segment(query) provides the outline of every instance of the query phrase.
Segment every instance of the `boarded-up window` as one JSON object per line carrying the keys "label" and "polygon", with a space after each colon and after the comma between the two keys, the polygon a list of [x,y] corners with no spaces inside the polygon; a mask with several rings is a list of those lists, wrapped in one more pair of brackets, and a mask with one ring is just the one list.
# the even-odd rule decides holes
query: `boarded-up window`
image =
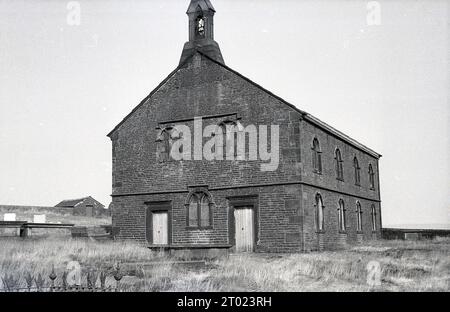
{"label": "boarded-up window", "polygon": [[355,156],[354,161],[354,169],[355,181],[355,185],[360,186],[360,168],[358,159]]}
{"label": "boarded-up window", "polygon": [[369,179],[370,189],[375,189],[375,181],[373,168],[371,164],[369,166]]}
{"label": "boarded-up window", "polygon": [[223,136],[223,155],[224,159],[229,160],[234,160],[237,155],[238,149],[237,140],[238,142],[238,128],[236,122],[228,120],[221,123],[220,126],[222,130]]}
{"label": "boarded-up window", "polygon": [[317,194],[316,197],[316,227],[318,231],[323,231],[324,229],[324,208],[322,198],[320,194]]}
{"label": "boarded-up window", "polygon": [[201,226],[204,227],[208,227],[211,225],[210,222],[210,202],[207,196],[205,195],[204,195],[201,201]]}
{"label": "boarded-up window", "polygon": [[157,143],[157,158],[159,162],[165,162],[169,161],[170,157],[171,142],[170,131],[172,129],[165,129],[160,132],[156,141]]}
{"label": "boarded-up window", "polygon": [[191,199],[190,200],[188,213],[189,223],[189,227],[197,227],[199,226],[198,217],[198,199],[196,195],[192,195]]}
{"label": "boarded-up window", "polygon": [[362,210],[361,205],[358,201],[356,205],[357,221],[357,230],[358,232],[362,232]]}
{"label": "boarded-up window", "polygon": [[321,155],[320,146],[319,142],[317,138],[314,138],[313,143],[312,150],[312,154],[313,170],[317,173],[321,173],[322,171],[322,162]]}
{"label": "boarded-up window", "polygon": [[339,200],[338,217],[339,229],[341,232],[345,232],[346,230],[346,224],[345,207],[343,199]]}
{"label": "boarded-up window", "polygon": [[339,149],[336,149],[335,155],[336,169],[336,173],[337,179],[342,180],[344,180],[343,166],[343,162],[341,153]]}
{"label": "boarded-up window", "polygon": [[212,225],[212,202],[210,197],[208,193],[201,191],[190,195],[189,204],[187,204],[187,213],[188,227],[193,228],[210,228]]}
{"label": "boarded-up window", "polygon": [[376,211],[376,209],[374,205],[373,204],[371,208],[372,222],[372,230],[375,231],[377,230]]}

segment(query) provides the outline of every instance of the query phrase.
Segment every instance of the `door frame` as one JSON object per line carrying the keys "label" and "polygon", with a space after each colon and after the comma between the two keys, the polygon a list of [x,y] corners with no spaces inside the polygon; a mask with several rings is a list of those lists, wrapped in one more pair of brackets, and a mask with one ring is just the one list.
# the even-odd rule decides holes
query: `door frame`
{"label": "door frame", "polygon": [[259,234],[259,214],[258,195],[249,195],[247,196],[239,196],[227,197],[229,202],[228,219],[229,245],[232,245],[234,250],[236,249],[236,236],[235,221],[235,217],[234,213],[236,209],[249,208],[253,209],[253,217],[254,247],[254,251],[258,248]]}
{"label": "door frame", "polygon": [[[167,229],[168,233],[168,246],[172,245],[172,201],[156,201],[154,202],[145,202],[146,208],[145,224],[146,240],[150,245],[154,245],[153,242],[153,212],[166,212],[168,221]],[[163,247],[167,245],[161,245]]]}

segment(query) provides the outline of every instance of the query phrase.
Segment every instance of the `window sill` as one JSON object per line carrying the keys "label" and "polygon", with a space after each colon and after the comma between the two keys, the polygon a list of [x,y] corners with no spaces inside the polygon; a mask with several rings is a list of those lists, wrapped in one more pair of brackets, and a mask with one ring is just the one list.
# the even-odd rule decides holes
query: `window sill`
{"label": "window sill", "polygon": [[343,178],[336,178],[336,180],[343,182],[345,182]]}
{"label": "window sill", "polygon": [[347,235],[348,234],[347,231],[341,231],[343,230],[339,231],[339,234],[343,234]]}
{"label": "window sill", "polygon": [[151,249],[158,249],[173,250],[194,249],[228,249],[233,247],[232,245],[224,244],[216,244],[218,245],[212,244],[178,244],[160,245],[156,245],[148,244],[147,247]]}
{"label": "window sill", "polygon": [[325,234],[325,231],[323,230],[319,230],[321,231],[316,231],[316,234]]}
{"label": "window sill", "polygon": [[361,184],[355,184],[355,186],[360,187],[361,187]]}
{"label": "window sill", "polygon": [[185,229],[188,231],[200,231],[213,230],[213,227],[211,226],[207,227],[186,227]]}
{"label": "window sill", "polygon": [[364,234],[363,231],[357,231],[356,234],[360,234],[360,235]]}
{"label": "window sill", "polygon": [[321,171],[313,170],[313,174],[314,173],[318,175],[322,175],[322,172]]}

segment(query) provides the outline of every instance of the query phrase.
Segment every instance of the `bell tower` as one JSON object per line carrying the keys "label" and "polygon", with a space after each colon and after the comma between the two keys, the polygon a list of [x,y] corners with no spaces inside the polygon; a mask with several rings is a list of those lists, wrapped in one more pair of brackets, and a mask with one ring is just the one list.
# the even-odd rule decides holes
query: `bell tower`
{"label": "bell tower", "polygon": [[220,63],[225,64],[218,44],[214,39],[214,16],[216,11],[209,0],[191,0],[187,13],[189,20],[189,41],[184,46],[180,62],[180,65],[182,63],[197,50],[205,54]]}

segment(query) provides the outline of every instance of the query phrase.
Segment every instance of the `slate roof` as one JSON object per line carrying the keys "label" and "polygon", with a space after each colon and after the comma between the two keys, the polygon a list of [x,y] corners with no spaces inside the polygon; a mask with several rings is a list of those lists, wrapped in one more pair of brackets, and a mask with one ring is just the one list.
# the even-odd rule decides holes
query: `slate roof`
{"label": "slate roof", "polygon": [[131,113],[126,116],[107,136],[111,137],[116,130],[137,110],[144,104],[174,75],[197,53],[208,59],[216,64],[237,75],[248,82],[290,107],[301,114],[303,118],[316,126],[356,148],[378,159],[383,156],[378,153],[348,136],[312,115],[306,112],[301,110],[292,104],[259,85],[243,75],[227,66],[211,58],[198,50],[190,56],[173,71],[145,98],[141,102],[141,103],[134,108]]}
{"label": "slate roof", "polygon": [[211,0],[192,0],[188,8],[187,12],[188,14],[191,13],[196,12],[198,6],[200,6],[202,10],[206,11],[209,10],[216,12],[213,6],[210,1]]}
{"label": "slate roof", "polygon": [[90,196],[81,198],[77,199],[74,199],[64,200],[57,204],[55,207],[72,208],[82,203],[87,199],[91,198],[92,199],[98,203],[103,206],[102,204],[94,199]]}

